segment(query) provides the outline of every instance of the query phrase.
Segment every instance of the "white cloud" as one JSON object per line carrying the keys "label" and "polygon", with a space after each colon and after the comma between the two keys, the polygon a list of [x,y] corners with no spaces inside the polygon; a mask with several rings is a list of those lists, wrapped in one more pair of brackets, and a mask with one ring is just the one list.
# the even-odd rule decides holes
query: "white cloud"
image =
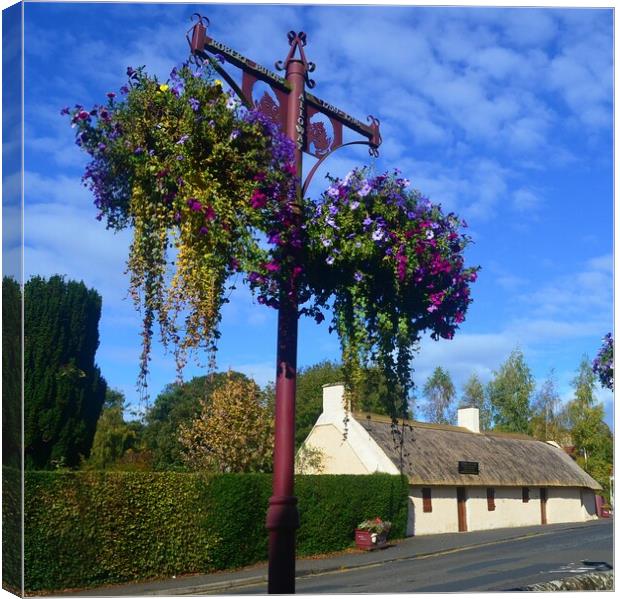
{"label": "white cloud", "polygon": [[540,207],[542,201],[541,197],[530,189],[526,188],[520,188],[513,192],[513,208],[519,212],[531,213],[537,211]]}

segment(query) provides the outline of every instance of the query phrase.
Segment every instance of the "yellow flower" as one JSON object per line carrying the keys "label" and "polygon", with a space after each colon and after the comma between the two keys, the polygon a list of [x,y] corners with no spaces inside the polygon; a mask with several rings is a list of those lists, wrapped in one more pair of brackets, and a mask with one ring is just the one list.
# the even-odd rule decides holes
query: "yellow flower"
{"label": "yellow flower", "polygon": [[159,86],[159,89],[164,92],[168,90],[169,88],[170,87],[166,84],[163,84]]}
{"label": "yellow flower", "polygon": [[214,79],[214,84],[218,86],[222,86],[222,81],[218,79],[216,79],[215,81]]}

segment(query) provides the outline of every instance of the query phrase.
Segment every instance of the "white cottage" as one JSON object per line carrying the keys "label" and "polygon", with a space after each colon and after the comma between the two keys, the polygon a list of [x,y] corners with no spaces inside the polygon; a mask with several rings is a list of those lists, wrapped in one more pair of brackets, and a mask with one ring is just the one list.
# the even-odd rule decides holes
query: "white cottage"
{"label": "white cottage", "polygon": [[440,425],[411,421],[401,421],[396,427],[387,416],[345,412],[343,401],[344,387],[341,383],[323,387],[323,411],[304,443],[305,446],[319,448],[324,455],[322,474],[367,474],[377,472],[397,474],[401,471],[410,479],[408,536],[518,526],[591,520],[596,518],[595,491],[602,487],[583,470],[556,443],[539,441],[525,435],[508,433],[480,432],[477,408],[459,409],[458,426]]}

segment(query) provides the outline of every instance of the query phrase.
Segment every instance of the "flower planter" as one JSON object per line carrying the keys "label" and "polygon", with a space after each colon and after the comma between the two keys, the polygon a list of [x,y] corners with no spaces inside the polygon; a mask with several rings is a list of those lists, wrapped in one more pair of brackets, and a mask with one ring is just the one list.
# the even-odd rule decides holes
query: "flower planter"
{"label": "flower planter", "polygon": [[355,541],[358,548],[369,551],[381,548],[387,545],[387,533],[376,534],[365,530],[355,529]]}

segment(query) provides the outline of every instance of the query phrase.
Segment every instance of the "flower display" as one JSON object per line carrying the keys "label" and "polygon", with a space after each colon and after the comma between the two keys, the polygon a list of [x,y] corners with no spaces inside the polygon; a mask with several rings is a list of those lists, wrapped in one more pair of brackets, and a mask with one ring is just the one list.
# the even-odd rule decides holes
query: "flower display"
{"label": "flower display", "polygon": [[[140,380],[145,381],[154,326],[159,324],[164,344],[174,344],[179,371],[184,366],[188,349],[199,348],[215,349],[221,305],[225,304],[226,280],[237,271],[258,271],[276,259],[281,245],[299,238],[290,218],[287,199],[294,198],[296,191],[292,176],[293,144],[274,124],[259,113],[241,108],[207,69],[193,70],[188,64],[172,71],[169,80],[163,84],[140,69],[127,68],[128,84],[121,88],[121,99],[110,91],[106,103],[88,110],[79,105],[61,112],[69,115],[76,130],[76,143],[92,157],[83,176],[84,184],[92,191],[99,218],[111,229],[134,228],[128,263],[131,295],[143,315],[143,348]],[[267,249],[259,241],[260,232],[275,232]]]}
{"label": "flower display", "polygon": [[372,362],[381,366],[394,396],[387,400],[393,416],[395,407],[405,408],[404,396],[411,385],[411,360],[414,348],[425,330],[434,338],[451,339],[465,315],[471,301],[469,284],[477,279],[477,268],[465,268],[463,252],[471,240],[459,230],[466,224],[452,213],[445,215],[439,207],[409,187],[410,183],[396,171],[372,177],[363,169],[355,169],[342,180],[331,178],[329,187],[317,203],[308,206],[308,277],[315,301],[309,312],[317,316],[333,297],[333,327],[340,336],[346,377],[353,381],[362,375],[362,368]]}
{"label": "flower display", "polygon": [[601,385],[606,388],[613,390],[613,365],[614,357],[613,346],[614,344],[612,334],[608,332],[603,339],[603,344],[593,362],[592,367],[594,373],[598,375]]}
{"label": "flower display", "polygon": [[378,516],[377,518],[366,520],[360,523],[357,527],[357,529],[362,530],[378,535],[384,534],[387,536],[391,528],[391,522],[381,520]]}
{"label": "flower display", "polygon": [[187,64],[173,70],[165,83],[147,75],[143,68],[127,70],[128,81],[117,94],[109,91],[106,103],[88,110],[80,105],[62,110],[76,130],[76,143],[92,157],[82,179],[93,194],[98,217],[112,229],[134,229],[127,265],[131,295],[143,318],[143,346],[139,380],[145,385],[154,328],[159,327],[163,343],[174,348],[178,371],[182,370],[192,349],[215,351],[221,312],[232,276],[242,272],[258,302],[277,309],[290,294],[299,305],[299,313],[323,322],[329,309],[334,314],[329,328],[340,336],[347,389],[353,388],[370,362],[380,365],[388,384],[387,409],[396,418],[411,385],[411,358],[424,330],[434,338],[452,338],[471,302],[469,285],[476,280],[477,268],[465,268],[463,252],[471,239],[459,231],[466,224],[420,195],[398,171],[371,177],[369,170],[355,169],[342,179],[328,177],[330,185],[316,202],[301,196],[293,142],[263,113],[245,108],[226,90],[208,65],[195,68]]}

